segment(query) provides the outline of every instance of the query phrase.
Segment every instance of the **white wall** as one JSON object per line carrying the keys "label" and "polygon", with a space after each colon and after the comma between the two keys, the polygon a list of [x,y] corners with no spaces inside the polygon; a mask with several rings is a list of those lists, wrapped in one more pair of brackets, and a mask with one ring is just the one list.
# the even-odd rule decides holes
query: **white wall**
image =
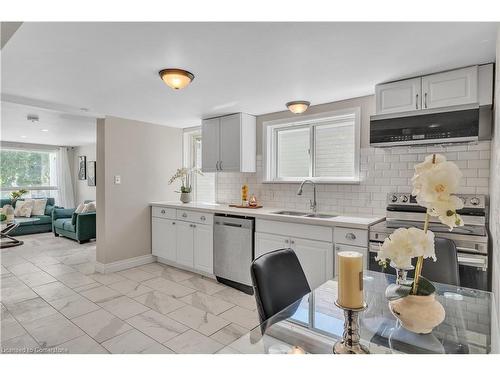
{"label": "white wall", "polygon": [[[490,141],[484,141],[477,144],[440,146],[402,147],[382,149],[369,147],[369,118],[375,111],[374,95],[310,107],[306,115],[357,107],[361,107],[361,133],[360,184],[322,184],[318,186],[318,209],[322,211],[355,214],[371,214],[385,216],[386,196],[390,191],[407,192],[411,191],[411,178],[414,172],[414,165],[433,152],[443,153],[449,160],[455,161],[465,175],[459,193],[489,194]],[[297,184],[263,184],[262,140],[263,122],[285,118],[300,118],[287,110],[257,117],[257,173],[218,173],[217,201],[223,203],[239,202],[241,184],[248,184],[250,193],[254,193],[265,206],[270,206],[304,210],[309,208],[309,200],[312,196],[311,187],[306,187],[303,196],[296,196]]]}
{"label": "white wall", "polygon": [[[179,197],[174,191],[175,187],[167,185],[169,178],[182,164],[182,130],[136,121],[112,117],[97,120],[97,262],[104,264],[151,254],[151,217],[149,203],[153,201],[175,200]],[[115,175],[121,175],[121,184],[114,184]]]}
{"label": "white wall", "polygon": [[96,186],[88,186],[88,180],[78,180],[79,160],[79,156],[87,156],[87,162],[92,161],[96,161],[96,143],[93,144],[73,147],[73,163],[72,168],[73,182],[75,198],[75,206],[82,202],[86,200],[96,200]]}
{"label": "white wall", "polygon": [[[492,288],[496,298],[497,310],[500,312],[500,106],[497,99],[500,98],[500,69],[499,65],[500,59],[500,27],[499,27],[497,39],[496,63],[495,104],[495,118],[494,135],[492,143],[491,168],[491,173],[490,188],[491,192],[490,199],[490,230],[493,260],[492,259],[493,275]],[[499,325],[500,323],[500,314],[499,315]]]}

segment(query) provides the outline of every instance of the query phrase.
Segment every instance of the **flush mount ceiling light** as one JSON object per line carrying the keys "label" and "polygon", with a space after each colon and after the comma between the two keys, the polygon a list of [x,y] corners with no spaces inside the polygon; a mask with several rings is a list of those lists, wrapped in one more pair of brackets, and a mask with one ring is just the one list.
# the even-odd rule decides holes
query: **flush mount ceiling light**
{"label": "flush mount ceiling light", "polygon": [[298,114],[302,113],[306,111],[310,105],[310,102],[306,101],[293,101],[286,103],[286,107],[293,113]]}
{"label": "flush mount ceiling light", "polygon": [[182,89],[190,84],[194,78],[193,74],[185,70],[179,69],[164,69],[159,72],[159,74],[162,80],[170,87],[175,90]]}

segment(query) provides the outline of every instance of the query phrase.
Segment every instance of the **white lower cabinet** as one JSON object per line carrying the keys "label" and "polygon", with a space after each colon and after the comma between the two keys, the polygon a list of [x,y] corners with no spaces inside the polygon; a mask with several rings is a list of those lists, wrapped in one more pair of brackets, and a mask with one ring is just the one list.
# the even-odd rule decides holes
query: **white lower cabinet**
{"label": "white lower cabinet", "polygon": [[154,217],[152,219],[152,254],[159,257],[172,261],[176,261],[176,231],[175,229],[176,221],[162,218]]}
{"label": "white lower cabinet", "polygon": [[182,265],[189,267],[193,267],[194,261],[194,231],[193,224],[188,222],[177,221],[176,228],[176,262]]}
{"label": "white lower cabinet", "polygon": [[200,212],[190,211],[187,213],[182,210],[177,210],[177,216],[181,219],[175,219],[175,212],[172,219],[155,216],[155,207],[153,207],[152,226],[152,254],[174,265],[179,265],[194,271],[198,271],[208,274],[213,274],[213,215]]}
{"label": "white lower cabinet", "polygon": [[194,237],[194,242],[193,246],[194,250],[194,268],[205,272],[213,275],[213,227],[208,225],[201,225],[195,224],[193,239]]}
{"label": "white lower cabinet", "polygon": [[257,232],[255,235],[255,257],[278,249],[287,248],[292,248],[295,252],[300,262],[310,286],[313,289],[319,286],[333,277],[333,243],[308,239],[304,239],[266,233],[261,233]]}

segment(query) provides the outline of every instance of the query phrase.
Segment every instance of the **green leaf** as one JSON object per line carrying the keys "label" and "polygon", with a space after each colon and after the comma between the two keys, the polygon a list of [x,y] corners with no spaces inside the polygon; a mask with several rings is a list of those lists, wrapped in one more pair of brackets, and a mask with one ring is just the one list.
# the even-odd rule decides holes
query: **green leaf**
{"label": "green leaf", "polygon": [[409,285],[403,285],[391,284],[386,288],[385,293],[386,298],[391,301],[406,297],[410,294],[412,287]]}
{"label": "green leaf", "polygon": [[420,275],[419,280],[417,292],[417,295],[426,296],[435,293],[436,289],[432,283],[431,281]]}

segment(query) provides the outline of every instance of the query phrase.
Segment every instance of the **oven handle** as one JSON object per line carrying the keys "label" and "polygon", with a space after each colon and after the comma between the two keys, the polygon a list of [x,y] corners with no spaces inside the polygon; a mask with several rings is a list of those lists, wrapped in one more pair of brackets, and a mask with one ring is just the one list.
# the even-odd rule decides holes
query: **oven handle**
{"label": "oven handle", "polygon": [[460,255],[458,255],[458,263],[461,265],[469,266],[477,268],[481,268],[484,271],[486,271],[488,267],[487,260],[488,259],[483,257],[479,258],[473,257],[468,257]]}

